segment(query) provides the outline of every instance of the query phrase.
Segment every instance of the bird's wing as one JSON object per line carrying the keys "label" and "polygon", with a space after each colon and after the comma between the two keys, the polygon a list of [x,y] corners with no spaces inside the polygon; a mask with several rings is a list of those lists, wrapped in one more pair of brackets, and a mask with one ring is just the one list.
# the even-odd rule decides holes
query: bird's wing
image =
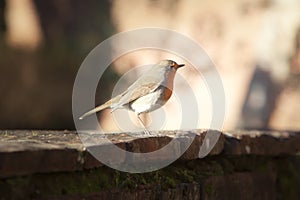
{"label": "bird's wing", "polygon": [[83,114],[79,119],[82,119],[92,114],[102,110],[106,108],[112,108],[112,112],[133,101],[145,95],[150,93],[156,89],[158,88],[161,83],[160,79],[158,77],[150,76],[147,74],[144,76],[142,76],[135,82],[125,91],[119,95],[110,100],[103,104]]}
{"label": "bird's wing", "polygon": [[161,83],[157,79],[149,77],[147,78],[149,79],[142,79],[137,81],[132,85],[124,92],[121,95],[121,97],[118,103],[112,105],[112,112],[126,104],[127,104],[139,98],[152,92],[156,89],[158,88]]}

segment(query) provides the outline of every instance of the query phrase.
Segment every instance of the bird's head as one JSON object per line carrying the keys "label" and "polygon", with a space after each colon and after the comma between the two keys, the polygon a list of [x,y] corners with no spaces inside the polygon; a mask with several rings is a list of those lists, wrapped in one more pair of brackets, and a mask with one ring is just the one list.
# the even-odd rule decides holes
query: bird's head
{"label": "bird's head", "polygon": [[165,81],[167,81],[167,85],[169,86],[173,84],[173,82],[177,69],[182,67],[185,65],[183,64],[178,64],[174,61],[170,60],[163,60],[161,61],[154,66],[157,66],[153,69],[157,77],[166,78]]}
{"label": "bird's head", "polygon": [[183,64],[178,64],[174,61],[170,60],[163,60],[155,64],[151,70],[145,75],[148,76],[155,77],[155,79],[161,80],[167,78],[167,80],[173,82],[177,69],[182,67],[185,65]]}
{"label": "bird's head", "polygon": [[159,62],[158,65],[159,66],[163,68],[165,68],[166,71],[175,71],[179,68],[184,66],[184,64],[178,64],[174,61],[170,60],[163,60]]}

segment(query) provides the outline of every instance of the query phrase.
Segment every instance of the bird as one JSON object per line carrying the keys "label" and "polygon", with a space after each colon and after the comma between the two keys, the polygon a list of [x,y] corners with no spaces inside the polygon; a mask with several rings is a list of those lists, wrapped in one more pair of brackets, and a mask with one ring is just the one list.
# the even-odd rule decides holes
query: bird
{"label": "bird", "polygon": [[149,70],[140,77],[122,93],[109,100],[103,104],[83,114],[83,115],[78,118],[82,120],[87,117],[104,109],[111,108],[111,113],[118,109],[124,108],[132,111],[135,113],[140,124],[143,128],[146,135],[150,135],[150,133],[145,126],[140,116],[141,114],[150,112],[155,110],[163,106],[170,98],[173,92],[173,84],[175,75],[177,70],[186,64],[178,64],[172,60],[161,60],[161,61],[151,66]]}

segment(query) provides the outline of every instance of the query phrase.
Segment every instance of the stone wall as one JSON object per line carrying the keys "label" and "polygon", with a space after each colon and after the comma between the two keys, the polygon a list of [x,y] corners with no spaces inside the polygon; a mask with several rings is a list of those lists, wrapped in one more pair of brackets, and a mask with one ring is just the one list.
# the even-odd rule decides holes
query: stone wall
{"label": "stone wall", "polygon": [[[210,133],[204,130],[158,132],[155,136],[144,138],[133,137],[126,134],[114,134],[106,135],[112,142],[122,149],[133,152],[150,152],[161,148],[173,138],[175,133],[179,133],[176,137],[180,142],[194,134],[195,138],[188,150],[175,162],[168,166],[159,170],[147,173],[125,173],[110,168],[97,161],[86,149],[82,144],[76,132],[72,131],[8,131],[0,131],[0,199],[299,199],[300,195],[299,187],[300,183],[300,132],[294,132],[234,131],[229,133],[222,133],[213,149],[206,157],[199,159],[198,154],[206,135]],[[101,142],[100,136],[98,148],[108,144]],[[215,130],[212,134],[220,134]],[[126,156],[120,163],[126,161]]]}

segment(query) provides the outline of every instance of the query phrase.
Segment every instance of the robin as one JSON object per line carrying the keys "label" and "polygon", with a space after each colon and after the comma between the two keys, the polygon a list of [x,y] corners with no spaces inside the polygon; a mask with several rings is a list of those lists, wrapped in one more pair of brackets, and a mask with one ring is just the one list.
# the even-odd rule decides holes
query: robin
{"label": "robin", "polygon": [[111,99],[105,103],[89,111],[82,115],[79,119],[81,120],[88,116],[92,114],[100,111],[107,108],[112,108],[111,112],[121,108],[125,108],[133,111],[136,115],[146,134],[150,135],[143,122],[140,117],[140,114],[150,112],[157,109],[161,107],[168,101],[172,94],[173,87],[173,83],[174,79],[177,69],[184,66],[184,64],[178,64],[171,60],[163,60],[158,63],[152,66],[151,69],[134,82],[128,89],[119,95]]}

